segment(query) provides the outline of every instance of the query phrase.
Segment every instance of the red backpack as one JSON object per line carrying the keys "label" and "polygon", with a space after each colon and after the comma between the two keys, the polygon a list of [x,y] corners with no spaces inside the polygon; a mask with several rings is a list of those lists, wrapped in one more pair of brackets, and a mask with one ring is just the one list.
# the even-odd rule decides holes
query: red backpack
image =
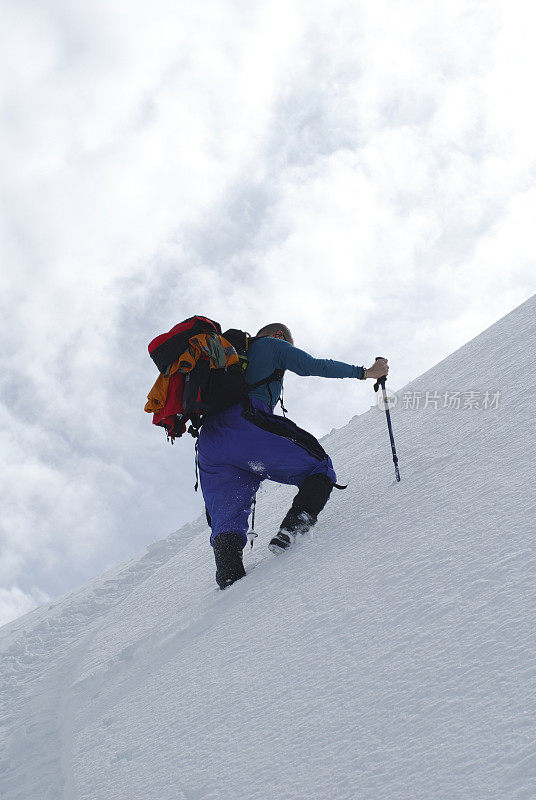
{"label": "red backpack", "polygon": [[168,438],[172,441],[186,432],[186,424],[190,420],[189,432],[196,437],[205,418],[245,399],[251,389],[269,382],[283,374],[279,371],[252,385],[247,385],[244,377],[248,362],[247,355],[248,345],[255,340],[245,332],[237,329],[228,329],[222,336],[220,324],[206,317],[194,316],[176,325],[168,332],[157,336],[148,346],[150,355],[161,373],[149,394],[145,410],[153,415],[153,424],[164,427]]}
{"label": "red backpack", "polygon": [[148,350],[150,355],[160,372],[164,374],[170,365],[177,360],[182,353],[187,349],[189,339],[197,334],[204,332],[222,333],[220,324],[207,318],[199,316],[194,316],[175,325],[169,332],[159,335],[149,343]]}

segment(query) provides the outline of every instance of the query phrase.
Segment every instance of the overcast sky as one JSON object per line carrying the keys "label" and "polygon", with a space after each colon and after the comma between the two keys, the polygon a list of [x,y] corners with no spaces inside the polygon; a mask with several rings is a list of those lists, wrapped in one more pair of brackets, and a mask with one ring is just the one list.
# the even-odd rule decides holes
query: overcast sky
{"label": "overcast sky", "polygon": [[[203,506],[194,492],[193,440],[178,441],[172,449],[142,409],[157,372],[147,354],[147,342],[180,320],[197,312],[253,332],[269,321],[287,322],[297,344],[315,355],[367,365],[380,353],[390,357],[392,388],[399,388],[535,293],[536,112],[533,101],[536,66],[533,5],[528,2],[283,0],[148,3],[137,0],[5,0],[2,6],[1,93],[1,312],[0,483],[1,489],[0,622],[5,622],[39,603],[65,592],[197,516]],[[292,419],[320,436],[372,404],[370,384],[287,376],[285,397]]]}

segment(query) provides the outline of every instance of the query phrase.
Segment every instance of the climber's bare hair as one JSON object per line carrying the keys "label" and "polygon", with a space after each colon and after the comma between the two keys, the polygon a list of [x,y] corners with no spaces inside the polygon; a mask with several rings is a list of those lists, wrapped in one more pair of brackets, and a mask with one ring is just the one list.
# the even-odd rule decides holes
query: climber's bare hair
{"label": "climber's bare hair", "polygon": [[288,327],[281,323],[271,323],[261,328],[257,333],[257,337],[270,337],[283,339],[291,344],[294,344],[292,335]]}

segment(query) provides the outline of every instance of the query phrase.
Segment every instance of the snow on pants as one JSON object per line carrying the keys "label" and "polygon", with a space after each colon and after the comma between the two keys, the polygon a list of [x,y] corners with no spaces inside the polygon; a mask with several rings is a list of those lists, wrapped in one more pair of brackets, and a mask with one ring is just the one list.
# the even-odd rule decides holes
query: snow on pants
{"label": "snow on pants", "polygon": [[271,413],[269,406],[254,397],[251,401],[251,411],[256,413],[257,425],[244,417],[242,404],[232,406],[208,419],[201,428],[198,449],[200,482],[205,503],[211,522],[211,543],[220,533],[235,532],[239,534],[245,547],[247,540],[248,522],[255,494],[264,479],[299,487],[309,475],[324,474],[335,484],[336,477],[331,460],[316,439],[287,419]]}

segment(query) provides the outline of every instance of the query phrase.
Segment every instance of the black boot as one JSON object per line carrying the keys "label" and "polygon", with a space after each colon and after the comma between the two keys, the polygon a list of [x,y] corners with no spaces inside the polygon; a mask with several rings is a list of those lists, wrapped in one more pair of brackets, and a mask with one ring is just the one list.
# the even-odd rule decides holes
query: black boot
{"label": "black boot", "polygon": [[246,575],[243,563],[243,547],[241,537],[236,533],[222,533],[214,538],[213,547],[216,565],[216,581],[220,589],[224,589]]}
{"label": "black boot", "polygon": [[291,507],[284,519],[278,533],[269,543],[269,549],[274,553],[279,553],[288,548],[295,539],[296,535],[307,533],[316,522],[318,515],[325,505],[333,488],[333,483],[325,474],[315,474],[305,479],[295,497]]}

